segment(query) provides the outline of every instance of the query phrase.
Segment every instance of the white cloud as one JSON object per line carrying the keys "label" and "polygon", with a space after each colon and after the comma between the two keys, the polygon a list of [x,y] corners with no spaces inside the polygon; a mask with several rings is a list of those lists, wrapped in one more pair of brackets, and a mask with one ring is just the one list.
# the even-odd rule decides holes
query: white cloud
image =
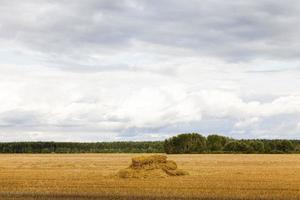
{"label": "white cloud", "polygon": [[299,90],[300,80],[298,39],[299,3],[292,0],[287,3],[264,1],[243,2],[233,1],[224,3],[209,1],[185,3],[181,1],[162,1],[158,4],[145,1],[97,1],[89,0],[84,3],[77,1],[64,1],[58,2],[42,1],[38,4],[34,1],[2,1],[0,7],[0,116],[0,134],[3,140],[72,140],[160,139],[180,132],[197,131],[207,133],[217,131],[230,136],[245,137],[300,137],[295,128],[298,123],[293,119],[300,116],[300,95]]}
{"label": "white cloud", "polygon": [[299,129],[300,131],[300,121],[297,125],[297,129]]}
{"label": "white cloud", "polygon": [[234,127],[237,128],[241,129],[246,128],[250,126],[252,126],[252,127],[256,125],[260,120],[258,117],[252,117],[254,118],[250,118],[242,121],[237,121],[239,122],[235,123]]}
{"label": "white cloud", "polygon": [[[136,127],[142,132],[149,129],[149,136],[153,135],[157,138],[157,134],[162,135],[169,134],[171,130],[176,134],[176,124],[200,122],[210,119],[228,119],[233,122],[232,131],[236,128],[245,130],[254,129],[257,122],[263,123],[260,119],[283,115],[300,114],[300,94],[292,94],[276,98],[269,102],[263,103],[259,101],[245,101],[236,90],[206,89],[201,85],[201,81],[191,82],[179,81],[178,76],[171,76],[141,71],[134,72],[128,71],[118,71],[87,74],[74,73],[46,68],[30,66],[30,69],[40,69],[26,71],[26,67],[22,69],[17,66],[1,67],[0,84],[1,91],[0,106],[0,120],[2,129],[9,132],[18,131],[23,134],[15,138],[21,140],[26,138],[39,139],[50,139],[61,132],[66,132],[67,137],[57,137],[57,139],[68,140],[80,133],[98,132],[97,138],[109,138],[118,137],[118,133],[126,132]],[[141,133],[133,138],[140,139],[148,137]],[[94,136],[89,137],[81,136],[84,140],[95,138]],[[161,130],[168,127],[174,127],[165,132]],[[208,131],[215,132],[212,125]],[[201,126],[196,129],[201,131]],[[130,133],[126,135],[130,138]]]}

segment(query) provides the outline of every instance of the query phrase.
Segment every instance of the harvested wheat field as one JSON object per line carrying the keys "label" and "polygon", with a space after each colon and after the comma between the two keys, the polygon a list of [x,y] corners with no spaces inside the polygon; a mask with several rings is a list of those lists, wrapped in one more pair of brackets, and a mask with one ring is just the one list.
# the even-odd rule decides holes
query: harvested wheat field
{"label": "harvested wheat field", "polygon": [[91,199],[228,199],[300,199],[300,155],[176,155],[168,155],[167,159],[176,162],[179,170],[180,169],[190,174],[182,176],[156,176],[120,178],[118,172],[132,166],[132,157],[142,156],[138,154],[22,154],[1,154],[0,159],[0,199],[37,199],[41,200],[48,199],[80,199],[84,200]]}

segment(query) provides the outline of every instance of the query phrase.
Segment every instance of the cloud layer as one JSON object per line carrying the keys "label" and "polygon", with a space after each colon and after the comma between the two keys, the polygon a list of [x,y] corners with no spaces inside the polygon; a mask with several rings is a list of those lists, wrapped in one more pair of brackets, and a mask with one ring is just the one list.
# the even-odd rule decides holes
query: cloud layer
{"label": "cloud layer", "polygon": [[27,1],[2,0],[0,6],[0,116],[0,137],[2,141],[31,140],[85,141],[106,140],[158,140],[182,132],[197,131],[205,134],[218,132],[229,136],[241,138],[299,138],[300,108],[300,73],[299,60],[300,52],[298,36],[300,32],[299,24],[300,2],[293,0],[277,2],[267,0],[253,1],[230,1],[222,3],[213,0],[203,1],[163,1],[157,2],[126,0],[122,1],[67,0],[63,1]]}

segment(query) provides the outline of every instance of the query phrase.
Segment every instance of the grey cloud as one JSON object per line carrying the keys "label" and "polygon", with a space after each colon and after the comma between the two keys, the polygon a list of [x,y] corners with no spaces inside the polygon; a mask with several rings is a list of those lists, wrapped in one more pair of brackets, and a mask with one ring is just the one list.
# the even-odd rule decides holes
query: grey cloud
{"label": "grey cloud", "polygon": [[249,70],[245,72],[248,73],[259,73],[257,74],[261,73],[265,74],[266,73],[278,73],[283,72],[288,70],[283,69],[279,70],[281,69],[277,70]]}
{"label": "grey cloud", "polygon": [[0,126],[8,127],[21,126],[35,126],[41,123],[41,116],[37,113],[30,111],[14,110],[10,110],[12,111],[5,111],[7,112],[0,113]]}
{"label": "grey cloud", "polygon": [[[224,2],[217,0],[193,0],[189,1],[171,0],[152,1],[140,0],[62,0],[58,1],[44,0],[0,0],[0,91],[0,136],[7,134],[7,138],[34,138],[39,139],[56,138],[64,140],[80,140],[104,138],[140,139],[163,138],[182,132],[200,132],[205,134],[217,132],[239,138],[269,136],[298,137],[299,130],[294,130],[299,118],[299,72],[300,41],[298,36],[300,32],[299,24],[300,2],[295,0],[280,1],[266,0],[245,1],[241,0],[231,0]],[[18,137],[17,132],[26,134]],[[279,133],[285,129],[289,131]]]}
{"label": "grey cloud", "polygon": [[249,127],[245,129],[242,137],[246,137],[243,135],[247,135],[247,137],[252,138],[259,138],[286,139],[299,139],[299,130],[297,127],[299,116],[300,118],[299,114],[284,114],[276,116],[275,116],[262,119],[256,126]]}
{"label": "grey cloud", "polygon": [[[186,55],[194,55],[220,57],[228,61],[241,61],[256,58],[295,59],[299,57],[299,20],[300,2],[293,0],[282,2],[276,2],[268,0],[258,1],[227,1],[223,3],[219,1],[171,1],[165,0],[157,2],[153,1],[108,1],[104,0],[100,1],[89,0],[85,1],[38,1],[29,0],[21,3],[17,1],[5,1],[1,4],[0,25],[0,38],[6,40],[13,40],[28,49],[42,53],[42,60],[56,62],[58,67],[70,66],[78,60],[88,60],[91,54],[109,55],[120,52],[133,51],[141,51],[135,48],[134,43],[136,41],[187,50]],[[93,62],[96,66],[104,62],[100,59]],[[78,67],[89,69],[88,65]],[[167,55],[173,52],[162,51]],[[99,70],[104,70],[100,65]]]}
{"label": "grey cloud", "polygon": [[240,119],[228,118],[205,118],[199,121],[184,122],[180,122],[175,124],[170,124],[156,128],[136,127],[132,127],[128,129],[123,130],[118,136],[122,138],[137,138],[144,134],[159,133],[164,133],[165,135],[172,136],[176,135],[179,133],[193,132],[197,132],[207,136],[207,135],[212,134],[219,134],[224,135],[230,137],[243,139],[264,138],[266,139],[271,138],[282,138],[299,139],[298,134],[297,126],[299,122],[299,114],[284,114],[270,117],[262,118],[256,122],[247,126],[239,128],[235,127],[235,125]]}

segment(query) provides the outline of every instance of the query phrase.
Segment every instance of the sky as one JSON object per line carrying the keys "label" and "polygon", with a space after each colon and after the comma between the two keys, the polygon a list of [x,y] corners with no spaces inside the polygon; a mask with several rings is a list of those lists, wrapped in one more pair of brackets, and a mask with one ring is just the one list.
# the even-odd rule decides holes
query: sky
{"label": "sky", "polygon": [[218,134],[236,138],[277,138],[300,139],[300,1],[294,0],[277,1],[271,0],[191,0],[187,1],[179,0],[56,0],[0,0],[0,141],[78,141],[161,140],[180,133],[197,132],[206,136],[210,134]]}

